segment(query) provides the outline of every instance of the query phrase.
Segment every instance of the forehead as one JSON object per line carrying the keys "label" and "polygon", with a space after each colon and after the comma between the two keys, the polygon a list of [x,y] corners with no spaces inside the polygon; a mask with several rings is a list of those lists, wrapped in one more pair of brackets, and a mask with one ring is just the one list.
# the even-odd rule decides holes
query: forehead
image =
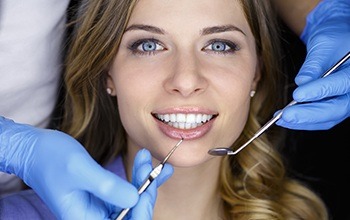
{"label": "forehead", "polygon": [[249,32],[249,27],[239,0],[235,0],[138,0],[132,13],[128,24],[145,23],[156,26],[159,26],[168,29],[165,27],[174,27],[186,30],[188,26],[192,31],[194,27],[202,28],[208,26],[224,25],[233,24],[241,29],[245,32]]}

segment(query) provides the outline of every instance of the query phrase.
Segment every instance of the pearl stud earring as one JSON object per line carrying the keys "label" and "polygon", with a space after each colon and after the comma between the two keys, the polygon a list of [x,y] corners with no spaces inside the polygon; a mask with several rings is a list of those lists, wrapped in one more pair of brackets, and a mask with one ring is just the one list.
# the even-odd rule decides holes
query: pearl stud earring
{"label": "pearl stud earring", "polygon": [[250,92],[250,97],[254,97],[254,96],[256,92],[257,91],[253,90]]}
{"label": "pearl stud earring", "polygon": [[106,91],[110,96],[112,93],[112,89],[108,87],[106,90]]}

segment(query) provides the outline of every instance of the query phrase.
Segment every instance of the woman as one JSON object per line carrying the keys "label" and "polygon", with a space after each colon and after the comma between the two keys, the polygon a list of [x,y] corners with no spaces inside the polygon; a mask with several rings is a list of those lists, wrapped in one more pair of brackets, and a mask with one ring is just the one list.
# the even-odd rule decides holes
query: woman
{"label": "woman", "polygon": [[275,96],[282,93],[278,88],[279,64],[275,57],[280,57],[277,31],[273,12],[266,1],[251,0],[247,1],[203,0],[186,1],[182,0],[171,0],[109,1],[99,0],[82,4],[68,58],[65,79],[67,90],[66,115],[63,130],[80,140],[94,158],[102,165],[124,162],[118,168],[125,171],[127,180],[135,179],[134,174],[142,171],[132,170],[133,161],[138,151],[145,148],[151,152],[154,163],[163,159],[180,137],[185,139],[168,162],[174,167],[174,174],[157,191],[157,201],[154,205],[153,219],[327,219],[327,213],[323,203],[316,195],[295,180],[289,178],[278,151],[274,132],[262,136],[237,155],[232,157],[213,157],[207,153],[212,147],[225,146],[238,147],[250,138],[255,131],[271,116],[281,98]]}

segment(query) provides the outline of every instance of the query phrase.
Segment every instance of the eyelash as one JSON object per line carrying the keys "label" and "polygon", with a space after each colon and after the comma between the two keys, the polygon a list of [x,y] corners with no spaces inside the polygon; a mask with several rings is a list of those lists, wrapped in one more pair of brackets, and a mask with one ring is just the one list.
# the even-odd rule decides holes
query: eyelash
{"label": "eyelash", "polygon": [[[160,51],[167,50],[157,39],[152,38],[148,38],[146,39],[141,39],[136,41],[131,44],[128,48],[133,54],[138,55],[154,55],[158,52]],[[202,50],[202,51],[209,52],[217,54],[221,54],[225,55],[228,54],[233,53],[239,50],[239,49],[238,45],[230,41],[221,39],[212,39]],[[146,51],[145,50],[146,43],[152,43],[156,44],[153,46],[155,46],[154,50]],[[215,51],[213,48],[215,43],[220,43],[223,47],[224,45],[224,50]],[[138,47],[142,46],[142,48]]]}
{"label": "eyelash", "polygon": [[[158,51],[165,50],[167,49],[156,39],[152,38],[147,38],[149,39],[141,39],[134,42],[128,47],[131,52],[136,55],[155,55]],[[138,48],[141,46],[146,43],[155,43],[156,48],[154,49],[156,50],[148,51],[142,50],[145,48]]]}
{"label": "eyelash", "polygon": [[[204,51],[213,53],[218,54],[222,54],[224,55],[236,52],[237,51],[240,49],[237,44],[231,41],[226,40],[222,39],[214,39],[210,41],[209,42],[202,50]],[[216,43],[221,43],[225,47],[224,50],[221,50],[217,51],[213,50],[214,44]],[[210,50],[209,48],[210,46]]]}

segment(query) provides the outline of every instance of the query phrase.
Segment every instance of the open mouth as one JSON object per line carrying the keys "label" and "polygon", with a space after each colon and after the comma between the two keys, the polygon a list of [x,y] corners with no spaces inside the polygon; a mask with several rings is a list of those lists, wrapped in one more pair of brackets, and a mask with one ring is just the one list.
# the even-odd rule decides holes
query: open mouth
{"label": "open mouth", "polygon": [[180,129],[192,129],[200,126],[208,122],[217,116],[218,115],[204,114],[196,114],[192,113],[188,114],[180,113],[176,113],[171,114],[151,114],[160,121],[172,127]]}

